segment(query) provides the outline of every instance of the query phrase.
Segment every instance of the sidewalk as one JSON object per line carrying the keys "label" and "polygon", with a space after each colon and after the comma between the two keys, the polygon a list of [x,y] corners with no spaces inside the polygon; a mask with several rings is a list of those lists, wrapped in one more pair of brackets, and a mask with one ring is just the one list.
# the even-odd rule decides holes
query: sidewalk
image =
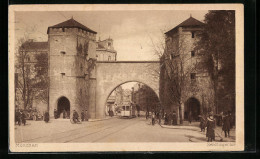
{"label": "sidewalk", "polygon": [[[163,128],[172,129],[178,129],[189,130],[196,131],[200,132],[205,135],[206,135],[206,130],[205,132],[201,132],[201,128],[200,130],[199,124],[201,123],[197,122],[193,122],[190,124],[187,122],[182,123],[184,124],[178,125],[159,125]],[[230,131],[230,137],[225,137],[225,133],[222,131],[222,127],[218,126],[215,129],[215,141],[226,142],[235,142],[236,136],[236,132],[235,128],[232,128]],[[196,137],[189,139],[195,142],[197,142]]]}

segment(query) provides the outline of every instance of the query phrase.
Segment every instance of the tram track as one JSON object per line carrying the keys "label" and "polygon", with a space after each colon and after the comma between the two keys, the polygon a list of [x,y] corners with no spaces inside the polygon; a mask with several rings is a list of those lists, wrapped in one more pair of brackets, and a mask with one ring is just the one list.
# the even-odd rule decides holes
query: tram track
{"label": "tram track", "polygon": [[[95,127],[101,127],[99,126],[104,125],[104,122],[97,122],[97,124],[91,125],[87,125],[84,127],[82,127],[66,131],[59,132],[51,135],[55,136],[53,135],[59,135],[64,133],[75,132],[79,130],[89,128],[87,129]],[[47,136],[43,136],[31,139],[20,141],[23,142],[32,142],[32,141],[41,139],[51,137],[50,135],[45,135]]]}
{"label": "tram track", "polygon": [[[74,142],[80,139],[82,139],[90,136],[91,135],[96,134],[102,132],[102,135],[101,133],[102,137],[99,137],[99,138],[89,142],[95,142],[113,134],[115,134],[115,133],[120,131],[126,129],[126,128],[138,123],[138,121],[134,120],[132,121],[128,121],[128,122],[123,121],[121,122],[119,127],[117,127],[111,126],[102,130],[98,131],[94,133],[88,134],[83,135],[76,138],[70,139],[72,140],[68,140],[64,143],[73,142]],[[107,134],[106,133],[108,132],[104,132],[107,130],[112,130],[112,132]],[[120,123],[116,123],[117,126]],[[106,134],[105,137],[103,134]],[[112,129],[115,128],[117,129]],[[130,124],[128,123],[130,122]],[[123,126],[122,124],[123,122]]]}
{"label": "tram track", "polygon": [[[24,141],[22,142],[38,142],[40,141],[42,143],[66,143],[76,139],[99,133],[108,129],[110,129],[116,126],[126,122],[123,118],[122,120],[112,120],[113,121],[119,121],[117,122],[111,123],[111,120],[110,121],[106,121],[98,122],[98,124],[93,125],[79,128],[67,131],[56,133],[50,136],[44,136],[37,138],[32,139]],[[81,136],[75,138],[74,136],[80,135],[78,134],[83,134],[85,135]],[[87,130],[90,130],[91,132],[87,134],[86,133]],[[62,140],[67,138],[72,138],[68,140]],[[56,136],[62,136],[60,137],[54,137]],[[92,131],[92,130],[96,130],[98,131]],[[108,126],[103,126],[106,125]],[[100,127],[101,129],[99,129]],[[63,134],[65,135],[62,135]]]}

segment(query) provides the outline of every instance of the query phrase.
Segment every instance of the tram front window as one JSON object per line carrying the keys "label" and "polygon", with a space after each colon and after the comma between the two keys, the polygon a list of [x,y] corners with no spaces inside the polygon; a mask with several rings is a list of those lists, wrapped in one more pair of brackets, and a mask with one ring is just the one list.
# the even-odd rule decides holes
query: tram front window
{"label": "tram front window", "polygon": [[126,106],[126,111],[129,111],[130,109],[130,107],[128,106]]}
{"label": "tram front window", "polygon": [[122,110],[126,111],[125,110],[125,106],[122,106]]}

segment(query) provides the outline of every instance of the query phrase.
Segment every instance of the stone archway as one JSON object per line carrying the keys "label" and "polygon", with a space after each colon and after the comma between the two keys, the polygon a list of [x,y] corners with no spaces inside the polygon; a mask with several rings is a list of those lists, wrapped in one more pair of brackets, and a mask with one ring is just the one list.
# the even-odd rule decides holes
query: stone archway
{"label": "stone archway", "polygon": [[58,116],[61,118],[63,118],[63,112],[65,109],[66,114],[65,112],[66,116],[65,114],[66,117],[64,118],[69,118],[70,114],[70,103],[68,99],[69,98],[67,98],[63,96],[64,97],[60,97],[58,100],[57,104],[57,108]]}
{"label": "stone archway", "polygon": [[90,108],[90,113],[91,117],[98,118],[104,118],[105,115],[104,106],[109,95],[115,88],[121,84],[132,81],[137,82],[143,83],[151,88],[155,92],[158,97],[159,95],[159,75],[155,74],[159,72],[160,63],[157,61],[120,61],[114,62],[96,62],[96,80],[95,97],[95,101],[93,101],[94,104]]}
{"label": "stone archway", "polygon": [[198,101],[199,100],[193,97],[189,98],[185,103],[184,110],[184,120],[188,120],[189,119],[189,115],[190,115],[192,120],[195,121],[193,120],[197,121],[199,120],[200,110],[200,106],[201,108],[200,102]]}
{"label": "stone archway", "polygon": [[[159,97],[158,92],[157,92],[147,84],[143,82],[137,81],[128,81],[118,84],[113,88],[111,89],[113,90],[110,90],[105,99],[106,99],[104,102],[104,111],[106,111],[106,108],[105,110],[107,103],[107,102],[110,96],[114,90],[120,86],[130,82],[133,82],[140,83],[148,87],[150,91],[151,90],[153,92],[153,96],[156,96],[157,100],[158,100],[156,104],[155,105],[160,104],[161,105]],[[150,106],[148,110],[154,110],[157,108],[153,107],[154,105],[153,105]],[[138,104],[140,104],[139,102]]]}

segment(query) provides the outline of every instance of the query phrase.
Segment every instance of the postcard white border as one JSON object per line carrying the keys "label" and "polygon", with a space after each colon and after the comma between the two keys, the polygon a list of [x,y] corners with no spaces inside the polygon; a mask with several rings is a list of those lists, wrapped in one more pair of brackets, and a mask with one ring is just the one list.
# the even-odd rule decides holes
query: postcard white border
{"label": "postcard white border", "polygon": [[[111,5],[103,4],[94,4],[92,5],[10,5],[9,10],[9,85],[9,147],[11,152],[76,152],[111,151],[184,151],[244,151],[244,8],[243,4],[115,4]],[[37,143],[37,146],[33,147],[33,143],[26,143],[24,147],[17,146],[14,140],[14,65],[15,35],[15,28],[14,17],[16,11],[120,11],[120,10],[124,11],[129,10],[203,10],[236,10],[236,142],[232,143],[226,142],[217,146],[209,146],[207,142],[203,143],[185,143],[181,142],[167,143],[160,142],[152,143],[153,142],[145,143],[91,143]],[[229,146],[225,146],[226,143]]]}

